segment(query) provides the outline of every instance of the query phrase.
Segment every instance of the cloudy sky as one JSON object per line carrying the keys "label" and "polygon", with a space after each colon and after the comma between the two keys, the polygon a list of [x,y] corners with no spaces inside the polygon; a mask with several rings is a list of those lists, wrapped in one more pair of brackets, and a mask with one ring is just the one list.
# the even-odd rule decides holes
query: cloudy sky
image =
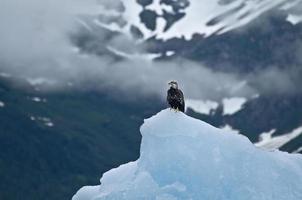
{"label": "cloudy sky", "polygon": [[[0,5],[0,70],[13,75],[34,79],[44,79],[57,84],[51,85],[59,89],[63,89],[67,82],[72,82],[80,87],[84,84],[91,84],[101,89],[108,88],[114,88],[120,91],[125,91],[140,95],[159,95],[164,97],[168,80],[178,80],[186,95],[192,98],[220,98],[224,96],[250,96],[256,94],[260,87],[267,91],[274,87],[279,87],[286,90],[294,84],[289,76],[281,71],[269,71],[256,76],[259,83],[268,81],[268,85],[261,85],[256,89],[246,84],[245,80],[255,80],[254,76],[241,77],[233,73],[214,72],[206,66],[185,60],[178,60],[173,62],[155,63],[147,59],[147,53],[142,49],[138,49],[139,54],[133,55],[129,61],[116,62],[108,56],[99,56],[80,53],[71,41],[71,35],[79,34],[83,26],[82,16],[93,20],[101,13],[107,13],[109,8],[120,8],[120,3],[116,1],[102,0],[82,0],[29,0],[21,3],[17,0],[1,0]],[[135,47],[135,42],[126,34],[122,37],[112,38],[108,41],[104,39],[95,41],[104,45],[112,44],[125,49]],[[283,80],[279,85],[274,84],[276,77]],[[116,15],[118,9],[113,9],[112,13]],[[102,38],[101,31],[98,36]]]}

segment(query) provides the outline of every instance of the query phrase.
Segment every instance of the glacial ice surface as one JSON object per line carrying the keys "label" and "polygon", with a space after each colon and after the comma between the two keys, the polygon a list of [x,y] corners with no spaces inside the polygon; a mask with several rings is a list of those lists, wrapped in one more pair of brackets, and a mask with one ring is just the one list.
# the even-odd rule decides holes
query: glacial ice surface
{"label": "glacial ice surface", "polygon": [[166,109],[145,121],[141,128],[142,139],[140,159],[111,170],[104,174],[101,180],[101,186],[86,186],[80,189],[71,200],[302,200],[302,156],[298,154],[290,154],[278,151],[271,152],[258,149],[244,136],[218,129],[204,122],[190,117],[182,113]]}

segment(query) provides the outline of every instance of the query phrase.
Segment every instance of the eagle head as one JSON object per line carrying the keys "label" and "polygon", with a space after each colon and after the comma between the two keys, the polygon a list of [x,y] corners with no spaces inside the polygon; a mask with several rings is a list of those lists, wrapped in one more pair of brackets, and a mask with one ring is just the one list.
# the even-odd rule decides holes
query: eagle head
{"label": "eagle head", "polygon": [[171,88],[178,89],[178,83],[175,81],[170,81],[168,84]]}

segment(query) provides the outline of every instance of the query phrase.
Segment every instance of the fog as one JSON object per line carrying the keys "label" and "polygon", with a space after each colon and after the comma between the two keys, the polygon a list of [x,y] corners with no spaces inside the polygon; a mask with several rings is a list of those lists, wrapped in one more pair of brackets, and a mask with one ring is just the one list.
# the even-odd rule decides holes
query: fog
{"label": "fog", "polygon": [[[188,98],[202,98],[219,99],[225,96],[251,96],[260,92],[257,90],[270,91],[280,87],[285,91],[294,84],[287,79],[291,79],[279,71],[269,71],[264,73],[251,75],[243,77],[232,73],[215,72],[203,65],[184,60],[179,60],[168,62],[153,62],[145,58],[146,52],[142,49],[138,50],[140,54],[128,60],[116,61],[109,56],[99,56],[81,52],[71,43],[70,36],[80,30],[79,16],[97,16],[97,14],[105,12],[103,5],[107,8],[115,8],[119,11],[123,10],[120,4],[115,1],[107,1],[53,0],[29,0],[21,2],[17,0],[1,0],[0,5],[0,71],[31,80],[47,80],[48,84],[44,89],[63,90],[71,84],[76,88],[84,87],[102,90],[110,89],[117,93],[125,93],[135,97],[150,95],[157,95],[164,98],[167,87],[167,82],[171,80],[177,80]],[[132,40],[127,36],[113,39],[107,42],[113,43],[118,46],[130,48]],[[248,85],[244,80],[256,80],[260,84]],[[279,85],[274,84],[277,76]],[[103,39],[104,45],[108,44]]]}

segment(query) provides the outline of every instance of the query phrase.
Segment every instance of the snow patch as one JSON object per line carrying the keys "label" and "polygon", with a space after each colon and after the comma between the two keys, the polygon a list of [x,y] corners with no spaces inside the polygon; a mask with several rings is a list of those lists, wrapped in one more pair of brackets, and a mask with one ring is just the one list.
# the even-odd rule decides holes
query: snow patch
{"label": "snow patch", "polygon": [[38,117],[30,116],[30,119],[33,121],[38,121],[42,122],[45,126],[52,127],[54,126],[54,124],[51,120],[51,119],[44,117]]}
{"label": "snow patch", "polygon": [[268,142],[272,139],[272,135],[276,132],[276,129],[272,129],[271,131],[262,133],[261,135],[260,133],[259,140],[261,142],[254,144],[257,146],[262,146],[263,144],[270,143]]}
{"label": "snow patch", "polygon": [[294,25],[295,25],[301,22],[302,20],[302,15],[296,15],[290,14],[289,16],[288,14],[287,21],[288,21]]}
{"label": "snow patch", "polygon": [[128,24],[128,25],[124,28],[129,30],[129,27],[132,25],[136,26],[144,35],[145,38],[148,38],[153,35],[152,34],[145,26],[141,21],[139,16],[143,9],[136,1],[122,0],[121,0],[123,3],[125,8],[125,12],[122,15],[125,20],[127,20]]}
{"label": "snow patch", "polygon": [[292,153],[298,153],[302,152],[302,147],[299,148]]}
{"label": "snow patch", "polygon": [[31,98],[33,100],[31,101],[38,102],[44,102],[44,103],[48,101],[45,99],[43,99],[39,97],[35,97]]}
{"label": "snow patch", "polygon": [[227,125],[224,126],[219,129],[221,129],[226,132],[228,132],[236,134],[240,134],[240,131],[235,129],[231,126],[227,124]]}
{"label": "snow patch", "polygon": [[219,104],[216,102],[208,100],[204,101],[203,100],[187,99],[185,103],[186,107],[187,108],[185,109],[190,108],[196,112],[199,113],[203,114],[208,115],[211,113],[211,110],[216,110],[218,108]]}
{"label": "snow patch", "polygon": [[160,5],[161,0],[153,0],[153,3],[147,6],[146,9],[155,11],[157,15],[161,15],[159,16],[163,15],[163,11],[161,3]]}
{"label": "snow patch", "polygon": [[222,100],[223,108],[223,114],[226,115],[232,115],[241,110],[243,105],[247,102],[247,99],[242,97],[235,97],[231,98],[226,98]]}
{"label": "snow patch", "polygon": [[166,56],[171,56],[175,54],[175,51],[167,51],[166,54]]}
{"label": "snow patch", "polygon": [[[154,36],[160,39],[166,40],[175,37],[179,38],[183,37],[189,40],[191,39],[193,35],[197,33],[205,35],[206,37],[216,33],[221,34],[245,25],[249,23],[258,17],[263,13],[268,11],[274,8],[283,6],[282,9],[287,8],[283,5],[288,0],[259,0],[255,1],[237,0],[225,5],[218,4],[220,0],[190,0],[190,5],[183,11],[187,14],[172,26],[169,30],[165,31],[162,27],[157,27],[156,31],[151,31],[145,27],[145,25],[140,21],[139,15],[142,10],[142,7],[134,1],[122,0],[125,6],[126,10],[123,16],[129,23],[139,28],[144,35],[145,39]],[[159,4],[160,0],[154,0],[151,5],[147,6],[147,8],[153,11],[162,16],[163,10],[172,9],[168,6]],[[215,21],[213,24],[209,25],[210,21]]]}
{"label": "snow patch", "polygon": [[53,127],[55,125],[51,122],[46,122],[45,125],[49,127]]}
{"label": "snow patch", "polygon": [[49,127],[53,127],[54,125],[54,124],[51,120],[51,119],[44,117],[38,117],[38,121],[39,119],[41,121],[45,123],[43,124]]}
{"label": "snow patch", "polygon": [[275,133],[276,130],[274,129],[267,133],[262,133],[260,136],[260,141],[257,143],[255,143],[256,146],[262,148],[271,150],[275,150],[278,149],[289,142],[302,134],[302,126],[298,128],[289,133],[279,136],[274,136],[276,137],[271,136]]}

